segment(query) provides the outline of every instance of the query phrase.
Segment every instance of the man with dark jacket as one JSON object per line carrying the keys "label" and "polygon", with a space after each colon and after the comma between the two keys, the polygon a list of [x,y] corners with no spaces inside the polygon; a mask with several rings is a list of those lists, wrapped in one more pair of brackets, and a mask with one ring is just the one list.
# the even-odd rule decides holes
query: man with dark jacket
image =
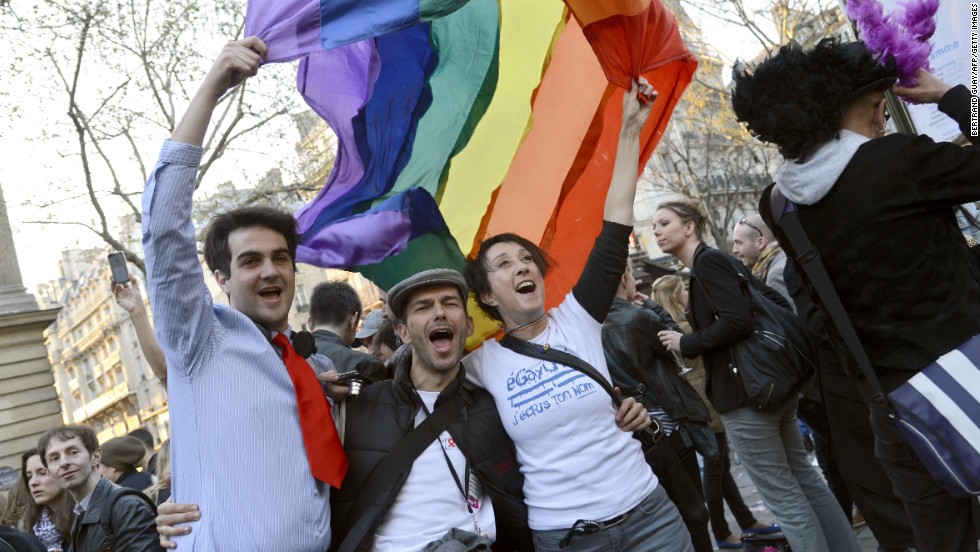
{"label": "man with dark jacket", "polygon": [[[358,397],[339,403],[343,422],[341,434],[350,465],[340,490],[331,494],[333,550],[362,551],[375,549],[420,550],[430,542],[451,539],[470,543],[485,536],[497,551],[533,550],[523,494],[523,480],[514,447],[502,425],[494,401],[487,392],[466,382],[462,360],[466,338],[473,333],[473,324],[466,311],[467,286],[462,275],[452,269],[434,269],[414,275],[391,288],[388,297],[401,339],[411,348],[397,358],[394,379],[365,386]],[[161,505],[160,535],[184,534],[188,529],[170,526],[196,517],[192,505]],[[409,436],[422,437],[420,450],[398,462],[390,460]],[[428,418],[436,419],[449,407],[448,428],[442,431],[423,425]]]}
{"label": "man with dark jacket", "polygon": [[[658,311],[637,306],[632,301],[637,292],[632,263],[629,259],[618,290],[602,329],[603,350],[613,382],[625,396],[632,396],[660,420],[663,430],[698,497],[682,497],[668,492],[683,514],[685,498],[694,498],[700,507],[704,507],[704,497],[699,468],[692,435],[698,431],[713,442],[713,435],[707,424],[710,420],[709,411],[692,385],[683,377],[674,357],[661,343],[658,337],[660,331],[678,328],[672,318],[662,308]],[[687,525],[697,552],[714,550],[707,528],[708,519],[706,510],[695,525]],[[668,478],[658,475],[666,487]],[[648,299],[644,303],[657,304]]]}
{"label": "man with dark jacket", "polygon": [[307,321],[315,341],[317,352],[329,358],[339,373],[355,371],[371,381],[379,381],[385,378],[386,371],[383,363],[372,355],[351,348],[362,310],[362,306],[356,291],[348,283],[341,281],[319,283],[314,289],[310,301],[310,314]]}
{"label": "man with dark jacket", "polygon": [[[755,135],[776,145],[786,160],[760,201],[760,211],[791,259],[818,253],[885,393],[895,390],[940,357],[980,333],[980,275],[954,216],[956,206],[980,199],[980,139],[972,131],[971,113],[975,98],[964,85],[952,87],[922,69],[915,76],[915,87],[893,86],[899,73],[892,60],[884,62],[862,44],[824,40],[809,51],[789,44],[748,73],[737,73],[732,105],[740,121],[745,121]],[[977,552],[976,498],[952,496],[936,483],[903,438],[898,422],[886,406],[870,399],[869,406],[877,456],[910,516],[919,552]],[[954,121],[973,145],[965,147],[907,134],[885,134],[887,90],[920,104],[934,104]],[[773,191],[796,205],[796,215],[814,249],[798,251],[779,226],[783,212],[773,212],[771,200]]]}
{"label": "man with dark jacket", "polygon": [[[448,268],[421,272],[391,288],[388,297],[401,339],[411,347],[410,354],[402,355],[396,364],[394,380],[367,386],[358,398],[348,399],[344,443],[352,466],[340,490],[332,496],[334,543],[341,550],[368,550],[381,544],[401,550],[415,550],[453,530],[489,534],[496,550],[531,549],[522,489],[523,483],[513,446],[500,421],[494,401],[489,393],[466,382],[461,360],[467,338],[474,329],[466,310],[467,287],[461,274]],[[428,446],[417,456],[394,467],[392,480],[375,496],[360,496],[380,474],[375,470],[403,439],[412,434],[428,416],[434,416],[442,408],[459,408],[447,430],[427,437]]]}
{"label": "man with dark jacket", "polygon": [[100,475],[98,470],[101,454],[95,432],[87,426],[69,425],[48,430],[39,440],[38,447],[42,461],[59,486],[69,493],[77,504],[71,530],[70,552],[95,552],[105,550],[133,552],[161,550],[154,527],[155,510],[148,498],[118,486]]}

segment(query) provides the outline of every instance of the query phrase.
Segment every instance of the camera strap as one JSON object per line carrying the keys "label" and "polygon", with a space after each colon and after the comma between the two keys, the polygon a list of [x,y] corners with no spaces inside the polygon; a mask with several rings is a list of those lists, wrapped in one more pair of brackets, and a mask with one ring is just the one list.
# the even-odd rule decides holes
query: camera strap
{"label": "camera strap", "polygon": [[[399,440],[366,480],[352,506],[348,518],[354,522],[340,546],[339,551],[353,551],[360,545],[350,537],[359,534],[372,534],[371,529],[377,516],[365,516],[366,512],[375,505],[378,497],[396,485],[402,474],[411,469],[413,463],[428,446],[451,425],[463,416],[463,398],[460,393],[456,393],[437,408],[409,433]],[[358,530],[362,524],[367,524],[362,530]],[[378,512],[381,516],[387,512]]]}
{"label": "camera strap", "polygon": [[[550,347],[546,345],[540,346],[514,337],[508,334],[499,342],[502,346],[516,353],[541,360],[559,363],[574,369],[586,375],[596,382],[610,397],[617,411],[623,403],[623,399],[617,394],[612,385],[601,373],[585,360],[571,354]],[[664,436],[661,422],[655,417],[651,416],[651,426],[640,431],[653,443],[657,443]]]}

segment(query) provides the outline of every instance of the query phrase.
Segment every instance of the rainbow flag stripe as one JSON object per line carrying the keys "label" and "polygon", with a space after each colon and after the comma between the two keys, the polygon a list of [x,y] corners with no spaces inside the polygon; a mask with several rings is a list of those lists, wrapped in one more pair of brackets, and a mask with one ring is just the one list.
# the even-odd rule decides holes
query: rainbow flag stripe
{"label": "rainbow flag stripe", "polygon": [[[584,265],[589,243],[600,227],[603,199],[611,177],[620,121],[622,93],[636,75],[644,75],[660,93],[641,139],[641,165],[649,157],[698,64],[681,41],[674,18],[658,0],[591,1],[587,0],[447,0],[424,2],[405,0],[251,0],[245,29],[268,43],[271,62],[301,58],[297,81],[299,92],[337,135],[338,151],[332,171],[317,197],[296,214],[302,238],[297,260],[320,266],[359,270],[384,289],[419,270],[437,267],[460,268],[484,237],[509,230],[539,242],[556,260],[560,268],[548,274],[548,300],[557,303],[564,297]],[[492,332],[492,327],[483,322],[473,343]]]}

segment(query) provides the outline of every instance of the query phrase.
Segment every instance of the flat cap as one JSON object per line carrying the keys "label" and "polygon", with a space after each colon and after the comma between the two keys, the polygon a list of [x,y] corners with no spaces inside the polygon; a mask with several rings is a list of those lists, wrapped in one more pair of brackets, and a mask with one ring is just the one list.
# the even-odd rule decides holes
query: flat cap
{"label": "flat cap", "polygon": [[456,287],[465,302],[468,298],[468,288],[462,274],[452,269],[441,268],[427,270],[416,274],[394,285],[388,292],[388,303],[393,313],[399,320],[403,320],[403,309],[408,298],[413,292],[421,288],[436,285],[450,285]]}
{"label": "flat cap", "polygon": [[101,463],[121,471],[137,465],[146,453],[146,449],[142,441],[134,437],[126,436],[113,438],[100,445],[101,455]]}

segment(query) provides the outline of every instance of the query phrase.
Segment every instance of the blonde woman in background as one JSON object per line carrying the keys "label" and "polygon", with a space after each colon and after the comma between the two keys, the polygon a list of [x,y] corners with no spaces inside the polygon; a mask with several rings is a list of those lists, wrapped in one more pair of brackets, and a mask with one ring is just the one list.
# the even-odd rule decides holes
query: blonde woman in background
{"label": "blonde woman in background", "polygon": [[[719,416],[705,394],[705,370],[701,357],[687,360],[675,353],[679,363],[690,370],[684,374],[708,407],[711,417],[710,426],[718,443],[719,455],[713,460],[704,459],[703,485],[712,531],[719,549],[742,549],[741,536],[732,533],[725,518],[724,505],[725,501],[743,532],[753,532],[757,534],[767,534],[779,531],[779,526],[758,521],[745,504],[738,487],[730,472],[730,462],[725,430]],[[651,292],[651,299],[663,307],[668,312],[685,334],[691,332],[691,327],[684,316],[688,298],[688,291],[683,279],[675,275],[667,275],[654,281]]]}
{"label": "blonde woman in background", "polygon": [[169,499],[171,495],[170,483],[171,483],[170,441],[167,439],[161,445],[157,458],[155,476],[156,482],[144,491],[147,496],[158,506]]}

